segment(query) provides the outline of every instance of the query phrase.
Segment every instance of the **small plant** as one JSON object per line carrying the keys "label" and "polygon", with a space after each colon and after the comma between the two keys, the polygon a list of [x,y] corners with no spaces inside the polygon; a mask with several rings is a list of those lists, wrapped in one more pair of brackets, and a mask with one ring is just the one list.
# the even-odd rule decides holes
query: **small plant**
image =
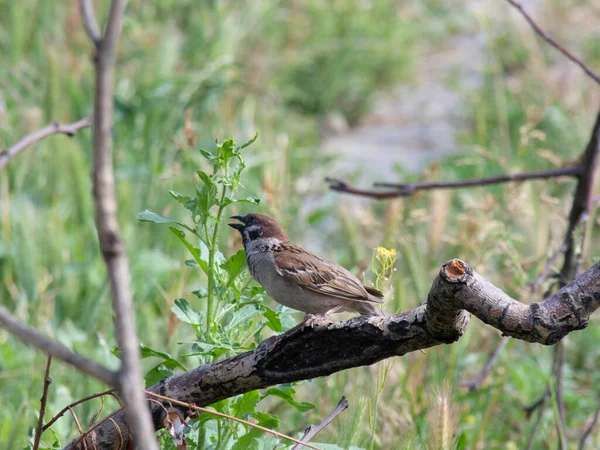
{"label": "small plant", "polygon": [[[196,337],[191,344],[191,350],[182,359],[196,358],[197,364],[200,365],[253,348],[264,338],[263,333],[268,330],[279,333],[291,327],[291,311],[282,307],[272,310],[264,304],[264,290],[260,287],[250,285],[250,279],[245,271],[246,259],[243,249],[228,258],[219,250],[219,234],[226,208],[241,203],[258,204],[260,199],[253,197],[237,198],[233,195],[240,189],[242,173],[245,167],[242,150],[256,141],[256,136],[239,147],[231,138],[216,144],[214,151],[198,150],[212,165],[212,174],[198,169],[200,183],[193,196],[171,191],[170,195],[190,213],[191,224],[176,221],[147,210],[139,214],[139,221],[170,224],[169,228],[188,250],[193,257],[185,263],[190,270],[199,271],[206,285],[192,292],[203,306],[198,312],[186,298],[177,298],[172,309],[180,321],[192,327]],[[189,449],[236,449],[273,447],[278,439],[253,428],[207,414],[201,414],[192,424],[186,435]],[[264,392],[254,391],[211,405],[216,411],[255,422],[267,428],[276,429],[279,423],[279,417],[258,410],[258,402],[269,396],[277,397],[300,411],[307,411],[315,406],[294,399],[295,390],[290,384],[270,388]],[[167,354],[144,346],[143,357],[159,357],[162,361],[147,373],[146,384],[151,385],[179,368],[185,370],[184,362]],[[174,448],[171,438],[165,433],[163,448]]]}

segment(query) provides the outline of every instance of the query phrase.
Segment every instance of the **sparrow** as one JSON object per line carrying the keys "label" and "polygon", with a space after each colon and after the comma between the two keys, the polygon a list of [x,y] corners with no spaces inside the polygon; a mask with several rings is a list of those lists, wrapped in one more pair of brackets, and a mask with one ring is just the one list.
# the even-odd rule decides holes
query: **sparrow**
{"label": "sparrow", "polygon": [[307,313],[306,323],[311,315],[326,316],[335,312],[348,311],[358,312],[362,315],[385,315],[377,305],[383,303],[383,294],[376,289],[365,286],[351,273],[339,265],[301,248],[291,243],[287,235],[278,223],[272,218],[262,214],[251,213],[241,216],[231,216],[237,222],[227,224],[240,232],[245,250],[249,271],[252,276],[276,302],[296,310]]}

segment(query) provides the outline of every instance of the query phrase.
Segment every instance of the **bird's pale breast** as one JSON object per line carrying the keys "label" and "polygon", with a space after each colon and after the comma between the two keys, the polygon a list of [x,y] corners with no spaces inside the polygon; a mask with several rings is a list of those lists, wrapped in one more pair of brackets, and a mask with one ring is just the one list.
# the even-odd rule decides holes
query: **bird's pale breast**
{"label": "bird's pale breast", "polygon": [[270,252],[260,253],[251,253],[248,258],[248,263],[252,276],[264,287],[267,292],[274,300],[283,305],[304,312],[314,314],[324,314],[340,304],[345,305],[344,301],[335,297],[320,295],[312,291],[302,289],[296,284],[286,281],[277,268],[273,257]]}

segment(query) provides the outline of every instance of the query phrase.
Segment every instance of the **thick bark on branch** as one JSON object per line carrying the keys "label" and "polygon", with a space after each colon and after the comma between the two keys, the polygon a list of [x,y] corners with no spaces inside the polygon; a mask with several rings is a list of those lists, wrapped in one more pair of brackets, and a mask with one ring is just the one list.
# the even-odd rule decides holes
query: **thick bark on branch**
{"label": "thick bark on branch", "polygon": [[[361,316],[346,321],[295,330],[267,339],[252,351],[214,363],[207,364],[183,374],[167,378],[152,387],[150,391],[198,405],[203,406],[249,391],[279,384],[325,376],[349,368],[368,365],[392,356],[400,356],[413,351],[457,341],[464,333],[469,323],[470,313],[509,336],[534,343],[553,345],[570,332],[586,328],[589,316],[600,306],[600,262],[555,294],[542,302],[526,305],[513,299],[477,273],[463,261],[455,259],[443,265],[438,276],[433,283],[426,302],[411,310],[391,316]],[[119,413],[94,431],[94,441],[99,450],[115,449],[118,443],[125,448],[131,442],[123,414]],[[165,408],[152,401],[150,405],[155,426],[161,429]],[[73,442],[68,449],[83,449],[82,444]]]}

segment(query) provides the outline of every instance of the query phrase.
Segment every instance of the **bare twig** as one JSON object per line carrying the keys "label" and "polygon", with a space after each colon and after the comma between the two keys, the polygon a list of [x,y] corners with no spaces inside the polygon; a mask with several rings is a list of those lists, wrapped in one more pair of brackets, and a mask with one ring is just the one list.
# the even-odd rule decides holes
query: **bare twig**
{"label": "bare twig", "polygon": [[92,394],[69,404],[66,406],[59,412],[47,423],[43,427],[43,432],[47,429],[57,421],[61,417],[71,408],[80,404],[88,401],[95,398],[101,397],[107,395],[111,395],[115,396],[113,390],[109,390],[98,393]]}
{"label": "bare twig", "polygon": [[565,48],[546,33],[527,12],[526,12],[521,3],[513,0],[507,0],[510,4],[516,8],[530,25],[538,35],[544,39],[548,43],[559,51],[570,60],[582,68],[585,73],[597,83],[600,84],[600,76],[586,65],[584,61],[574,55]]}
{"label": "bare twig", "polygon": [[34,437],[33,450],[38,450],[42,433],[43,433],[43,422],[47,400],[49,385],[51,384],[52,380],[50,376],[50,371],[52,356],[48,356],[46,366],[43,383],[43,389],[42,396],[40,400],[40,410],[39,415]]}
{"label": "bare twig", "polygon": [[[534,424],[533,425],[529,435],[527,444],[525,450],[531,450],[533,446],[533,444],[537,430],[541,422],[542,416],[544,411],[540,408],[538,412],[538,415]],[[538,401],[545,402],[547,399],[547,397],[543,397]],[[548,392],[548,397],[549,395],[549,390]]]}
{"label": "bare twig", "polygon": [[[259,425],[236,417],[205,408],[197,406],[193,404],[158,394],[151,391],[146,391],[147,394],[153,397],[161,399],[177,405],[184,406],[191,409],[235,421],[250,427],[255,428],[278,437],[289,440],[295,443],[316,450],[320,449],[308,443],[268,428]],[[160,405],[163,409],[164,406]]]}
{"label": "bare twig", "polygon": [[[106,265],[111,287],[113,309],[115,314],[115,331],[117,343],[121,353],[121,366],[117,374],[117,387],[124,404],[127,420],[137,447],[149,450],[158,450],[158,445],[154,435],[154,429],[143,391],[143,382],[139,358],[139,348],[132,305],[131,279],[127,252],[121,237],[117,217],[117,205],[113,167],[112,144],[114,73],[117,43],[121,30],[127,0],[111,0],[105,34],[96,43],[95,72],[96,78],[93,121],[93,186],[96,214],[96,224],[101,252]],[[92,17],[91,5],[83,0],[80,5],[88,33],[93,41],[96,34]]]}
{"label": "bare twig", "polygon": [[568,166],[550,170],[526,173],[506,174],[491,177],[452,181],[432,181],[409,183],[390,183],[382,182],[374,183],[374,186],[392,188],[394,190],[382,191],[353,188],[350,184],[343,180],[328,177],[324,180],[329,183],[331,189],[335,191],[356,195],[378,199],[386,199],[390,198],[410,196],[421,190],[446,189],[452,189],[468,187],[477,187],[501,183],[560,177],[567,176],[574,177],[578,177],[583,169],[581,164]]}
{"label": "bare twig", "polygon": [[[119,443],[123,443],[123,437],[120,430],[120,424],[112,419],[125,409],[122,407],[112,412],[101,421],[86,431],[84,432],[79,431],[81,435],[72,443],[65,448],[76,448],[81,442],[83,448],[87,448],[87,436],[91,435],[93,436],[94,431],[109,422],[113,424],[114,428],[117,432],[116,438],[120,438]],[[117,446],[115,445],[110,448],[120,449],[125,447],[121,445]],[[72,411],[69,405],[66,410]]]}
{"label": "bare twig", "polygon": [[15,144],[2,152],[0,152],[0,170],[4,169],[10,160],[24,150],[33,144],[49,136],[56,134],[64,134],[70,137],[74,136],[80,129],[89,127],[92,121],[88,118],[84,118],[79,121],[64,125],[57,123],[53,123],[39,130],[24,137]]}
{"label": "bare twig", "polygon": [[598,406],[594,414],[593,418],[589,424],[585,429],[580,439],[579,446],[579,450],[584,450],[587,441],[589,437],[592,433],[596,427],[600,419],[600,395],[598,398]]}
{"label": "bare twig", "polygon": [[33,346],[47,354],[52,356],[101,381],[108,385],[113,386],[115,379],[115,373],[103,366],[91,360],[77,354],[73,352],[63,345],[52,340],[25,326],[19,321],[4,307],[0,304],[0,325],[9,332],[28,344]]}
{"label": "bare twig", "polygon": [[564,341],[559,341],[554,348],[554,358],[556,361],[556,373],[555,371],[556,382],[554,387],[556,399],[558,414],[557,426],[559,439],[558,444],[558,450],[563,450],[568,448],[567,437],[565,432],[566,430],[566,419],[563,388],[563,375],[565,359],[564,356]]}
{"label": "bare twig", "polygon": [[561,256],[566,252],[567,248],[567,244],[566,239],[560,246],[550,257],[547,261],[544,267],[530,286],[530,297],[532,302],[535,301],[536,296],[540,287],[550,276],[552,269],[554,265]]}
{"label": "bare twig", "polygon": [[[327,416],[325,420],[318,425],[312,425],[306,428],[301,440],[307,442],[309,441],[317,434],[332,422],[334,418],[338,415],[343,411],[348,408],[349,404],[346,398],[342,396],[342,398],[332,413]],[[290,450],[299,450],[304,446],[301,444],[297,444]]]}
{"label": "bare twig", "polygon": [[71,407],[68,407],[68,409],[72,416],[77,426],[78,431],[82,434],[84,433],[83,428],[82,428],[78,417]]}
{"label": "bare twig", "polygon": [[529,419],[533,413],[534,412],[539,408],[544,405],[546,401],[547,401],[551,394],[549,386],[548,386],[541,397],[533,403],[528,406],[524,407],[523,410],[525,413],[526,418]]}
{"label": "bare twig", "polygon": [[101,41],[102,37],[99,27],[91,0],[80,0],[80,11],[84,28],[88,36],[93,44],[97,46],[100,41]]}
{"label": "bare twig", "polygon": [[469,391],[473,392],[478,390],[483,382],[489,374],[494,366],[500,354],[506,345],[509,341],[509,337],[503,336],[500,342],[492,353],[487,363],[482,370],[478,375],[470,379],[466,380],[460,382],[460,385],[467,387]]}
{"label": "bare twig", "polygon": [[344,180],[330,177],[326,177],[325,180],[329,184],[329,188],[334,191],[381,200],[382,199],[389,199],[404,196],[398,190],[387,191],[378,191],[365,189],[361,189],[353,187],[347,182]]}

